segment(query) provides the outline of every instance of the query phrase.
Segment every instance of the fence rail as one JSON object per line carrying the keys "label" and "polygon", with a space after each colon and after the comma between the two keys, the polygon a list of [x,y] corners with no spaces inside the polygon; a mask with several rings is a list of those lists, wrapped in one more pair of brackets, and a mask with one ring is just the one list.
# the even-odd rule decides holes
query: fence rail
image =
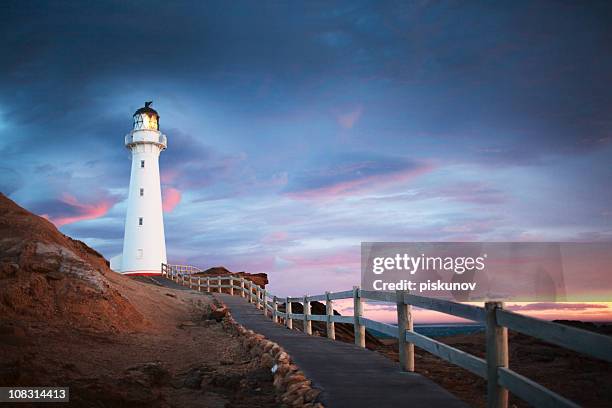
{"label": "fence rail", "polygon": [[166,265],[167,268],[169,268],[178,273],[191,275],[190,274],[202,273],[203,271],[200,269],[194,266],[188,265],[182,265],[176,264],[178,265]]}
{"label": "fence rail", "polygon": [[[237,291],[239,296],[246,298],[275,322],[292,329],[294,320],[302,321],[305,333],[312,334],[311,321],[326,322],[327,338],[335,339],[335,323],[353,324],[356,344],[365,348],[365,329],[369,328],[398,339],[400,366],[404,371],[414,371],[414,345],[467,370],[487,381],[487,408],[506,408],[508,404],[508,391],[536,407],[579,407],[575,403],[510,369],[507,330],[510,329],[574,351],[607,361],[612,363],[612,337],[568,326],[529,317],[505,310],[502,302],[486,302],[483,307],[414,295],[404,291],[382,292],[362,290],[355,286],[352,290],[299,297],[277,297],[244,277],[224,276],[191,276],[197,268],[193,267],[162,264],[162,275],[174,281],[198,290],[222,292],[225,288],[232,295]],[[485,323],[486,333],[486,359],[480,358],[415,332],[411,312],[413,306]],[[362,317],[362,303],[364,299],[396,304],[398,320],[396,326]],[[333,315],[333,300],[353,299],[354,316]],[[326,315],[314,315],[310,313],[310,304],[314,301],[325,302]],[[302,303],[304,312],[300,314],[292,313],[292,303]],[[284,305],[285,313],[279,310],[280,305]]]}

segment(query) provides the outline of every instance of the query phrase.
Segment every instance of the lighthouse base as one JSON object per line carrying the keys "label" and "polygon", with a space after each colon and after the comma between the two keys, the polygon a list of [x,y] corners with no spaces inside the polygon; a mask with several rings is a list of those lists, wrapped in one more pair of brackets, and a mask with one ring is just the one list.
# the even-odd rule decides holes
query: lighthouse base
{"label": "lighthouse base", "polygon": [[161,276],[161,271],[157,270],[158,271],[150,270],[146,270],[142,271],[123,271],[120,273],[124,275],[137,276]]}

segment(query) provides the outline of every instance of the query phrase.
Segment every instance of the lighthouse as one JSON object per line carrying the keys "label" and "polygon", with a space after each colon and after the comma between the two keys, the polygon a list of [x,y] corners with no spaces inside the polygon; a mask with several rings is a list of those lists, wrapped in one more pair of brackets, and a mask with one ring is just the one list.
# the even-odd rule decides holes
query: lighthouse
{"label": "lighthouse", "polygon": [[123,274],[136,275],[161,275],[161,264],[166,262],[166,251],[163,218],[159,163],[159,154],[167,148],[167,137],[159,131],[159,115],[151,106],[152,102],[145,102],[144,106],[136,111],[133,116],[133,128],[130,133],[125,136],[125,145],[131,152],[131,170],[123,246],[123,250],[120,260],[116,258],[114,268]]}

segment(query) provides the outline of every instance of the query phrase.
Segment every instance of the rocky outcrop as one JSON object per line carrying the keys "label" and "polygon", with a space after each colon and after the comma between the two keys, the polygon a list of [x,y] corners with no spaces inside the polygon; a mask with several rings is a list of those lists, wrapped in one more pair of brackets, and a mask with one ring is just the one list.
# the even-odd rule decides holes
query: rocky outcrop
{"label": "rocky outcrop", "polygon": [[143,317],[130,302],[117,291],[107,277],[114,273],[109,269],[107,261],[98,253],[83,243],[64,235],[50,222],[24,209],[0,193],[0,320],[11,321],[14,316],[20,319],[55,321],[61,324],[101,330],[131,330],[146,325]]}
{"label": "rocky outcrop", "polygon": [[243,271],[239,272],[232,272],[223,266],[219,266],[210,268],[200,273],[194,274],[193,276],[207,277],[226,276],[233,276],[238,278],[242,277],[253,282],[255,284],[264,287],[269,283],[266,273],[248,273]]}

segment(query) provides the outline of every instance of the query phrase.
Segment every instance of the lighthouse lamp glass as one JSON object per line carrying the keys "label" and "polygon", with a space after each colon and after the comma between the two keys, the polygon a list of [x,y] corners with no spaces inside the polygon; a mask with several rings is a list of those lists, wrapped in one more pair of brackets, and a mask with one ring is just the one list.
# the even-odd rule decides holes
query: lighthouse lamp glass
{"label": "lighthouse lamp glass", "polygon": [[134,117],[134,130],[158,130],[158,121],[155,115],[140,114]]}

